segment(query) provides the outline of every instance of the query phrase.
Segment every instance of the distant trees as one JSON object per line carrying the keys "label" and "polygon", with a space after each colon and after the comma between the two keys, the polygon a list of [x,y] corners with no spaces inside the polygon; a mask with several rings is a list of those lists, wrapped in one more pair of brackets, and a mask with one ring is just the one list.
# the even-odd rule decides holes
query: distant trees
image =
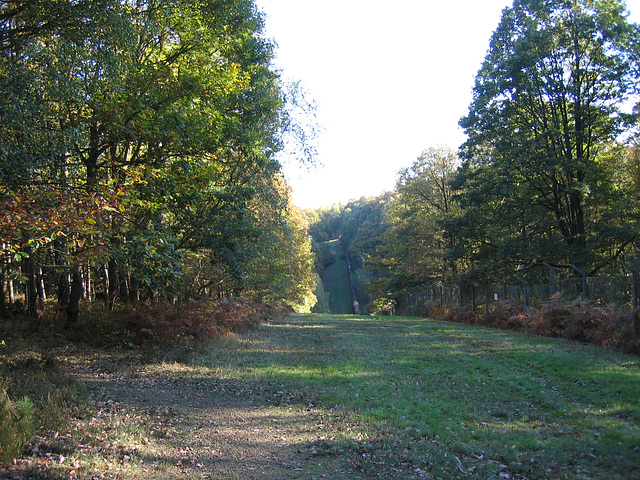
{"label": "distant trees", "polygon": [[443,222],[458,213],[458,203],[454,198],[450,183],[460,163],[459,159],[454,151],[446,147],[432,147],[425,150],[411,166],[403,169],[399,172],[396,187],[396,193],[388,209],[386,221],[388,228],[384,236],[384,246],[378,248],[379,263],[386,268],[388,279],[387,288],[400,291],[432,281],[451,278],[455,273],[455,264],[445,261],[444,257],[452,245],[444,235]]}
{"label": "distant trees", "polygon": [[[3,286],[12,287],[23,281],[29,312],[35,316],[38,285],[55,286],[57,299],[71,324],[77,320],[79,298],[91,298],[98,290],[107,305],[158,295],[174,297],[201,294],[255,293],[259,298],[285,300],[292,291],[298,304],[313,290],[309,283],[311,257],[284,188],[274,154],[282,147],[285,128],[291,128],[280,78],[271,69],[272,45],[261,36],[262,21],[251,0],[212,1],[162,0],[151,2],[128,2],[113,0],[86,2],[8,0],[0,6],[0,202]],[[273,283],[270,292],[253,288],[265,266],[246,267],[271,244],[281,246],[277,253],[271,248],[269,258],[294,261],[298,270],[290,272],[289,284]],[[189,260],[202,255],[209,266],[208,289],[197,283],[192,291],[176,282]],[[276,237],[286,241],[264,241]]]}
{"label": "distant trees", "polygon": [[[347,203],[305,212],[317,261],[315,268],[322,280],[325,268],[330,266],[336,260],[332,251],[325,243],[332,239],[340,242],[340,250],[349,255],[352,272],[353,285],[362,313],[375,292],[370,286],[373,277],[377,276],[382,272],[378,263],[378,249],[383,243],[382,237],[388,226],[385,221],[387,210],[393,196],[390,191],[375,197],[364,197]],[[321,311],[328,311],[324,306],[324,288],[330,290],[329,286],[320,284],[316,295],[321,303],[318,307]]]}

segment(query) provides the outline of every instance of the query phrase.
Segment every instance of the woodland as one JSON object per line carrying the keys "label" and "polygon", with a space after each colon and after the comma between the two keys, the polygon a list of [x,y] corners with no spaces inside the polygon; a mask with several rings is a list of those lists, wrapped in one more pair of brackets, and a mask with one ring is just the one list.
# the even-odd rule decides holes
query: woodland
{"label": "woodland", "polygon": [[300,131],[291,113],[299,97],[296,84],[285,84],[271,65],[274,45],[261,34],[262,20],[252,1],[121,1],[3,1],[0,13],[0,116],[0,242],[2,261],[0,284],[0,316],[23,315],[36,329],[45,312],[66,330],[79,323],[83,304],[111,312],[120,306],[146,300],[182,302],[200,298],[242,298],[261,303],[282,303],[305,309],[313,294],[312,257],[303,217],[292,203],[275,154]]}
{"label": "woodland", "polygon": [[[496,307],[428,302],[411,311],[404,300],[415,292],[437,286],[477,289],[513,277],[544,284],[552,268],[559,280],[613,276],[638,279],[640,259],[640,26],[628,22],[623,0],[517,0],[504,11],[476,79],[468,114],[459,121],[468,138],[458,150],[443,146],[430,146],[408,167],[399,170],[395,190],[323,209],[302,211],[293,205],[278,154],[291,147],[302,164],[315,162],[304,114],[313,115],[314,109],[297,83],[287,83],[273,65],[274,43],[263,35],[263,20],[253,0],[3,0],[0,11],[0,462],[8,466],[30,443],[31,461],[86,478],[99,466],[63,465],[60,442],[72,453],[89,447],[120,469],[131,463],[147,469],[135,450],[105,442],[107,428],[86,438],[86,418],[114,419],[121,413],[109,397],[96,411],[73,378],[98,380],[113,389],[113,371],[131,362],[140,372],[128,371],[135,395],[151,357],[165,370],[184,368],[207,339],[229,338],[206,354],[228,351],[231,385],[244,375],[254,383],[262,377],[244,364],[235,365],[242,349],[265,355],[267,385],[254,386],[268,400],[286,393],[278,378],[277,358],[309,354],[291,346],[266,348],[266,339],[238,340],[235,334],[267,321],[262,332],[276,338],[291,312],[382,314],[400,313],[520,330],[531,335],[560,337],[640,353],[640,320],[628,286],[624,302],[591,303],[585,298],[550,294],[525,312],[519,304],[502,301]],[[352,332],[340,340],[359,339],[352,329],[365,324],[378,337],[360,348],[370,356],[382,343],[381,317],[329,320]],[[293,322],[314,351],[337,342],[310,330],[303,315]],[[338,417],[341,409],[322,411],[305,387],[287,400]],[[474,472],[459,459],[484,461],[488,456],[455,449],[456,468],[465,476]],[[527,478],[512,473],[523,466],[518,456],[508,465],[498,463],[500,478]],[[160,427],[140,439],[140,445],[159,444],[171,437]],[[487,355],[487,331],[477,329],[478,340],[466,347]],[[315,382],[322,377],[316,364],[295,377]],[[212,384],[222,381],[215,358],[208,371]],[[326,357],[343,359],[353,346],[345,345]],[[7,467],[0,474],[26,479],[20,468]],[[175,385],[174,373],[163,373],[159,384]],[[361,461],[367,431],[354,448]],[[441,323],[432,323],[430,339],[441,335]],[[421,443],[442,447],[440,434]],[[217,389],[207,414],[221,405]],[[396,462],[403,469],[411,465],[403,452]],[[72,417],[78,429],[61,436]],[[406,330],[406,319],[384,328]],[[347,472],[365,468],[349,460]],[[460,353],[460,338],[454,337],[452,351]],[[358,399],[345,380],[346,397]],[[448,380],[459,374],[444,364]],[[620,365],[638,367],[626,355]],[[433,467],[419,465],[420,478]],[[549,460],[546,479],[558,462]],[[205,383],[190,386],[199,395]],[[623,417],[634,423],[635,410]],[[372,473],[385,462],[368,465]],[[167,468],[183,468],[182,459]]]}
{"label": "woodland", "polygon": [[576,266],[588,276],[625,273],[620,260],[637,267],[640,161],[637,106],[640,81],[640,27],[628,22],[623,1],[518,1],[505,10],[477,76],[468,114],[459,122],[468,138],[458,151],[442,146],[427,148],[412,165],[399,171],[395,191],[326,209],[302,212],[292,205],[277,153],[293,144],[300,162],[313,162],[313,153],[296,110],[314,115],[297,84],[287,84],[273,67],[274,44],[262,34],[262,17],[251,0],[195,2],[191,0],[69,2],[64,0],[4,1],[0,12],[1,32],[0,226],[0,317],[23,316],[35,330],[45,323],[71,330],[84,316],[100,323],[100,315],[143,302],[227,301],[240,298],[259,304],[285,305],[302,312],[324,305],[322,274],[331,261],[322,243],[338,238],[351,268],[352,297],[365,311],[381,311],[411,289],[438,281],[478,286],[489,279],[524,275],[532,281],[546,276],[549,265],[566,277],[575,276]]}

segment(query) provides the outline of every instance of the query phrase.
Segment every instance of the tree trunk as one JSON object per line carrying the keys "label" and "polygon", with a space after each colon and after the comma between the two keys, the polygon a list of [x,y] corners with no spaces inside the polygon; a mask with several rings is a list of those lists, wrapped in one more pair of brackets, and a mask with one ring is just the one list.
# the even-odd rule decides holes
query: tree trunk
{"label": "tree trunk", "polygon": [[[69,302],[70,286],[70,281],[68,269],[65,269],[58,273],[57,284],[57,299],[59,312],[65,310]],[[54,258],[56,266],[66,265],[66,255],[63,253],[66,252],[66,244],[60,240],[56,240],[54,251]]]}
{"label": "tree trunk", "polygon": [[119,287],[119,281],[118,270],[114,260],[109,260],[107,267],[108,285],[108,289],[106,294],[108,298],[108,307],[111,312],[115,304],[116,297],[118,293]]}
{"label": "tree trunk", "polygon": [[46,292],[44,278],[43,270],[41,266],[36,267],[36,283],[38,298],[43,306],[46,301]]}
{"label": "tree trunk", "polygon": [[[24,259],[24,272],[27,278],[26,291],[27,318],[30,320],[37,319],[38,315],[37,310],[37,297],[38,299],[36,281],[35,268],[32,256],[30,256]],[[31,254],[30,248],[27,252]]]}
{"label": "tree trunk", "polygon": [[58,305],[61,310],[65,310],[69,302],[70,290],[70,280],[69,275],[67,271],[64,271],[59,274],[58,279],[57,289]]}
{"label": "tree trunk", "polygon": [[130,288],[126,272],[124,270],[120,269],[118,273],[119,283],[119,293],[121,301],[126,303],[129,302]]}
{"label": "tree trunk", "polygon": [[103,293],[103,300],[106,308],[110,309],[110,284],[109,273],[107,264],[101,264],[102,273]]}
{"label": "tree trunk", "polygon": [[82,269],[83,275],[83,294],[82,298],[86,300],[93,301],[92,294],[92,288],[91,269],[88,265]]}
{"label": "tree trunk", "polygon": [[67,317],[65,327],[67,329],[74,327],[78,323],[79,313],[79,303],[82,297],[83,292],[82,279],[82,274],[79,266],[73,269],[72,279],[69,297],[69,301],[66,309]]}
{"label": "tree trunk", "polygon": [[5,303],[4,280],[4,273],[0,267],[0,319],[6,319],[10,317],[10,315]]}
{"label": "tree trunk", "polygon": [[[7,289],[9,301],[10,304],[13,304],[15,300],[15,296],[13,280],[9,278],[8,280],[7,278]],[[10,269],[7,270],[10,272]],[[7,264],[10,265],[10,263]]]}
{"label": "tree trunk", "polygon": [[131,275],[128,271],[127,275],[129,288],[129,302],[135,302],[140,300],[139,285],[135,275]]}

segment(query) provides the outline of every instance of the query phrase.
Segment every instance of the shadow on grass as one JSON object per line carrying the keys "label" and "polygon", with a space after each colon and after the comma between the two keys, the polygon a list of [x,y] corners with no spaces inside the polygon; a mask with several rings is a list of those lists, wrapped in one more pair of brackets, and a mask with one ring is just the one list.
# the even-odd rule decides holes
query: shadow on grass
{"label": "shadow on grass", "polygon": [[481,328],[416,319],[307,315],[261,326],[234,339],[214,342],[191,354],[189,362],[149,363],[121,378],[116,371],[85,379],[103,409],[110,399],[129,411],[158,412],[169,405],[177,415],[164,415],[170,430],[151,430],[155,440],[167,447],[160,454],[141,448],[135,459],[154,478],[250,478],[309,478],[314,475],[341,480],[348,478],[408,479],[413,478],[491,478],[502,473],[504,478],[632,478],[640,475],[640,440],[639,417],[640,369],[636,358],[599,348]]}

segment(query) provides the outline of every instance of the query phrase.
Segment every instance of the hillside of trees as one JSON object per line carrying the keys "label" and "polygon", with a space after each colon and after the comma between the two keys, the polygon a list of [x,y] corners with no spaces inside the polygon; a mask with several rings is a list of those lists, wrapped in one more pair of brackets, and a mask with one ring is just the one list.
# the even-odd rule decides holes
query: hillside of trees
{"label": "hillside of trees", "polygon": [[[368,265],[368,261],[374,256],[382,233],[386,228],[384,210],[392,194],[383,194],[374,198],[362,198],[344,205],[339,205],[305,212],[310,226],[309,230],[312,240],[312,247],[317,259],[317,266],[316,270],[319,275],[319,290],[315,290],[318,302],[313,311],[320,313],[368,313],[367,305],[373,300],[368,284],[377,274],[377,269]],[[331,308],[333,301],[331,296],[339,296],[347,299],[339,302],[340,306]],[[333,271],[337,262],[344,264],[338,277]]]}
{"label": "hillside of trees", "polygon": [[[627,21],[623,2],[561,1],[537,2],[518,0],[505,11],[492,39],[484,62],[478,73],[468,114],[459,122],[468,138],[459,150],[440,146],[428,147],[412,165],[399,171],[395,189],[376,198],[364,199],[308,213],[315,250],[322,259],[322,245],[328,238],[340,238],[363,280],[369,311],[390,312],[404,306],[403,299],[415,292],[426,296],[437,285],[441,292],[451,286],[474,300],[458,299],[458,304],[484,307],[485,288],[488,306],[489,286],[510,283],[541,284],[566,280],[574,284],[598,276],[626,277],[625,304],[632,306],[631,275],[640,268],[640,137],[639,133],[640,29]],[[610,295],[610,303],[619,301]]]}
{"label": "hillside of trees", "polygon": [[137,300],[187,301],[191,299],[241,297],[259,302],[288,304],[304,311],[314,302],[313,258],[304,217],[293,205],[276,156],[291,133],[300,132],[291,113],[296,97],[271,66],[274,45],[262,35],[262,18],[251,0],[205,1],[183,0],[125,1],[7,0],[0,7],[0,317],[23,315],[36,327],[49,306],[67,329],[82,320],[81,303],[104,305],[105,312]]}

